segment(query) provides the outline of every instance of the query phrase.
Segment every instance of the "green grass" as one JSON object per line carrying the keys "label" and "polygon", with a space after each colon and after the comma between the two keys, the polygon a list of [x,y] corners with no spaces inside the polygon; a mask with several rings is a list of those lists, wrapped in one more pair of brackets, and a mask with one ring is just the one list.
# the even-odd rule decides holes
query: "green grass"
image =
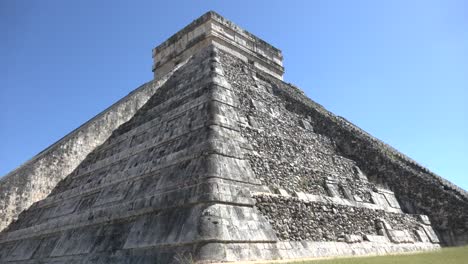
{"label": "green grass", "polygon": [[409,254],[367,257],[363,257],[341,258],[307,261],[288,262],[287,264],[468,264],[468,246],[463,247],[445,248],[442,250],[424,253]]}

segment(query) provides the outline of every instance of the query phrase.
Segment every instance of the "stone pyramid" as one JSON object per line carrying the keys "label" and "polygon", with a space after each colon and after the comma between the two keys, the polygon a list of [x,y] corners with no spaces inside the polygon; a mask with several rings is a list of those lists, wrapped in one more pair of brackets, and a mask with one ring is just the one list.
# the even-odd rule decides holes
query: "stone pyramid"
{"label": "stone pyramid", "polygon": [[3,178],[0,185],[0,263],[207,263],[245,260],[302,258],[323,256],[377,254],[438,249],[442,245],[460,245],[468,243],[468,194],[342,118],[331,113],[306,97],[300,89],[283,81],[282,52],[213,12],[209,11],[153,50],[155,79],[143,85]]}

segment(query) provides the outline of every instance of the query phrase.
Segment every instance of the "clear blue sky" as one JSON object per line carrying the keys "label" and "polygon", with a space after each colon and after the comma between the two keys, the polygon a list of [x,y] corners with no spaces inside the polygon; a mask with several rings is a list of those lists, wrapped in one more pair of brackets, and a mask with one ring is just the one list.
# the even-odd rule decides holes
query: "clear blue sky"
{"label": "clear blue sky", "polygon": [[193,20],[209,10],[214,10],[282,50],[286,69],[285,80],[302,88],[308,96],[336,114],[341,115],[464,189],[468,189],[467,166],[468,160],[468,1],[431,0],[411,1],[329,1],[223,1],[219,0],[163,1],[40,1],[2,0],[0,4],[0,141],[0,175],[4,175],[145,82],[151,80],[151,49]]}

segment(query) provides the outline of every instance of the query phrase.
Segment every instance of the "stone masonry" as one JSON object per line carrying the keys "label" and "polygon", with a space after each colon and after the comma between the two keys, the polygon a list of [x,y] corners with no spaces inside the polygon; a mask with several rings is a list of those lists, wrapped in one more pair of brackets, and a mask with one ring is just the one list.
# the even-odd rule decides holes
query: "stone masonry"
{"label": "stone masonry", "polygon": [[334,115],[306,97],[300,89],[283,81],[282,52],[213,12],[208,12],[153,50],[155,79],[139,88],[23,165],[0,180],[0,263],[206,263],[266,259],[287,259],[324,256],[380,254],[438,249],[442,246],[468,244],[468,194],[342,118]]}

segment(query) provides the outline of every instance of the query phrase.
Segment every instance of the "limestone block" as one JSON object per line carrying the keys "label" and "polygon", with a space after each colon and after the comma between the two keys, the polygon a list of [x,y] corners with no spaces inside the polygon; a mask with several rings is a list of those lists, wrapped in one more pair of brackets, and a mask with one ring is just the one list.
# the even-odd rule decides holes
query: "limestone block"
{"label": "limestone block", "polygon": [[371,192],[371,195],[373,203],[382,207],[385,209],[386,209],[391,206],[390,205],[387,201],[387,200],[383,194],[375,192]]}
{"label": "limestone block", "polygon": [[11,250],[7,257],[5,259],[8,261],[13,261],[26,260],[30,259],[38,247],[40,243],[40,239],[33,239],[29,240],[24,240],[19,242],[13,250]]}
{"label": "limestone block", "polygon": [[388,243],[389,241],[387,237],[382,235],[383,236],[377,235],[370,235],[366,234],[365,236],[364,234],[364,239],[367,241],[381,243]]}
{"label": "limestone block", "polygon": [[345,235],[345,241],[348,243],[358,243],[363,241],[363,237],[359,235]]}
{"label": "limestone block", "polygon": [[99,192],[97,192],[88,195],[82,198],[77,209],[78,212],[80,212],[91,208],[95,203],[99,195]]}
{"label": "limestone block", "polygon": [[[140,218],[133,226],[123,248],[137,248],[169,244],[177,244],[186,243],[189,241],[204,241],[217,240],[228,241],[233,240],[237,241],[246,239],[256,241],[275,241],[276,237],[273,232],[263,227],[267,224],[263,218],[257,218],[253,208],[218,204],[212,205],[198,205],[191,208],[182,208],[176,211],[172,210],[168,210],[160,213],[156,213]],[[151,226],[151,229],[146,229],[146,226]]]}
{"label": "limestone block", "polygon": [[290,195],[286,190],[279,188],[277,190],[279,194],[279,195],[287,197],[291,196]]}
{"label": "limestone block", "polygon": [[79,198],[74,198],[66,200],[60,205],[62,206],[57,206],[55,211],[49,216],[51,217],[56,217],[68,214],[73,213],[77,207],[80,201]]}
{"label": "limestone block", "polygon": [[248,116],[248,124],[252,127],[254,128],[258,128],[259,127],[258,123],[253,116]]}
{"label": "limestone block", "polygon": [[429,238],[425,232],[424,229],[419,229],[415,231],[416,233],[416,235],[419,241],[422,242],[426,243],[431,242],[429,239]]}
{"label": "limestone block", "polygon": [[115,202],[123,199],[128,191],[132,188],[131,187],[132,182],[121,182],[110,187],[101,192],[98,198],[97,197],[96,205],[100,205],[111,202]]}
{"label": "limestone block", "polygon": [[364,181],[368,181],[368,178],[367,177],[358,166],[354,166],[353,168],[353,172],[354,172],[356,177],[359,179]]}
{"label": "limestone block", "polygon": [[86,254],[90,253],[95,243],[98,238],[99,231],[99,227],[92,226],[90,227],[80,228],[68,231],[63,234],[53,250],[50,256],[56,257],[60,256],[82,254]]}
{"label": "limestone block", "polygon": [[394,208],[400,208],[400,206],[393,192],[392,192],[387,191],[382,193],[384,196],[389,205]]}
{"label": "limestone block", "polygon": [[[278,251],[282,259],[288,259],[301,257],[316,258],[334,256],[345,256],[368,255],[380,255],[392,253],[400,253],[412,251],[417,251],[436,250],[440,248],[438,245],[427,243],[407,243],[395,244],[384,241],[354,243],[336,242],[315,242],[309,241],[306,245],[298,246],[300,245],[294,242],[294,255],[288,250],[284,249]],[[289,242],[279,242],[276,246],[280,249],[285,248],[284,244],[289,244]]]}
{"label": "limestone block", "polygon": [[395,243],[414,243],[414,239],[413,238],[408,230],[387,230],[388,235],[390,240]]}
{"label": "limestone block", "polygon": [[300,199],[306,201],[308,200],[308,198],[306,194],[302,192],[295,192],[295,195]]}
{"label": "limestone block", "polygon": [[41,239],[40,245],[34,253],[33,257],[36,258],[44,258],[49,257],[60,237],[59,235],[51,235],[45,237]]}
{"label": "limestone block", "polygon": [[310,194],[306,194],[307,198],[307,199],[309,202],[313,202],[322,201],[321,196]]}
{"label": "limestone block", "polygon": [[360,196],[356,195],[354,195],[354,200],[357,202],[363,202],[363,201]]}
{"label": "limestone block", "polygon": [[343,191],[345,198],[349,200],[354,201],[354,197],[348,187],[344,186],[341,186],[341,188]]}
{"label": "limestone block", "polygon": [[339,190],[338,191],[338,186],[335,184],[330,183],[326,183],[326,189],[328,193],[331,197],[340,197]]}
{"label": "limestone block", "polygon": [[429,217],[426,215],[418,215],[418,219],[422,224],[426,225],[430,225],[431,223]]}
{"label": "limestone block", "polygon": [[440,241],[437,235],[431,226],[427,225],[423,225],[422,227],[432,243],[440,243]]}
{"label": "limestone block", "polygon": [[267,108],[265,107],[264,103],[258,100],[250,99],[250,102],[253,107],[256,111],[263,112],[267,112]]}
{"label": "limestone block", "polygon": [[379,219],[378,222],[378,226],[380,229],[380,225],[386,230],[391,230],[393,229],[391,225],[385,220],[383,219]]}
{"label": "limestone block", "polygon": [[216,175],[224,178],[253,183],[258,183],[258,181],[254,176],[249,163],[245,160],[235,159],[221,155],[213,154],[206,157],[207,175]]}
{"label": "limestone block", "polygon": [[301,119],[300,121],[300,125],[305,129],[309,131],[312,131],[313,133],[313,127],[308,120]]}

